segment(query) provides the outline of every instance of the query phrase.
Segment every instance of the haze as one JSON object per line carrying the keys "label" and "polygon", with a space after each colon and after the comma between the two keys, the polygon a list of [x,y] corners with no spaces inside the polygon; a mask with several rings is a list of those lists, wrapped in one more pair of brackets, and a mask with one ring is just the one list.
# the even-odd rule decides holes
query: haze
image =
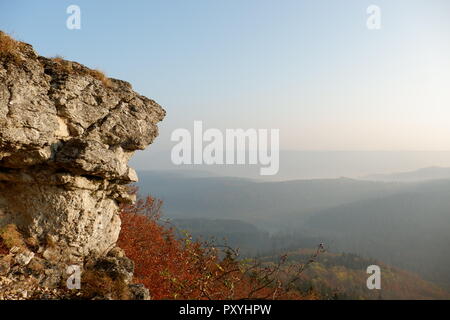
{"label": "haze", "polygon": [[[350,0],[343,3],[335,1],[266,1],[262,0],[214,2],[202,0],[193,2],[179,1],[136,1],[124,3],[101,1],[76,1],[82,11],[82,29],[74,32],[65,28],[66,8],[72,2],[64,1],[43,3],[24,1],[8,2],[8,10],[0,10],[0,28],[32,44],[41,53],[49,56],[60,55],[106,71],[109,76],[128,80],[141,93],[155,99],[168,110],[168,115],[161,128],[161,136],[149,150],[139,156],[143,162],[149,153],[171,148],[170,133],[177,128],[191,128],[194,120],[202,120],[208,128],[280,128],[281,149],[286,150],[346,150],[399,151],[403,150],[438,151],[449,150],[450,134],[450,61],[450,3],[444,0],[422,1],[362,1]],[[366,28],[367,6],[377,4],[382,10],[382,30],[371,31]]]}

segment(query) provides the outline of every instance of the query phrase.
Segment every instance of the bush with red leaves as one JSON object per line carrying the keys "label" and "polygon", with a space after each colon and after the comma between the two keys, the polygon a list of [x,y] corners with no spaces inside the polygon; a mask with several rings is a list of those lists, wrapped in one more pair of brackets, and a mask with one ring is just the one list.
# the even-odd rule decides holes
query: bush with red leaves
{"label": "bush with red leaves", "polygon": [[121,211],[122,227],[118,244],[135,264],[135,282],[144,284],[149,290],[153,299],[261,299],[316,299],[315,294],[304,295],[284,287],[277,276],[281,269],[283,261],[269,265],[263,265],[249,261],[245,262],[237,260],[233,250],[226,249],[222,253],[216,248],[194,241],[188,236],[182,239],[177,238],[173,229],[164,225],[160,218],[160,210],[162,202],[150,197],[139,199],[135,204],[123,206]]}

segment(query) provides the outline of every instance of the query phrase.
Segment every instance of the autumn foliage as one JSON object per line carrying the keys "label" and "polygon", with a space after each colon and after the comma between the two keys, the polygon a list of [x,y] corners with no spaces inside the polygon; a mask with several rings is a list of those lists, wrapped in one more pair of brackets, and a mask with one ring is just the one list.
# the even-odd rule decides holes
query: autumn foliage
{"label": "autumn foliage", "polygon": [[20,52],[20,48],[22,45],[20,42],[15,40],[7,34],[1,31],[0,32],[0,62],[11,62],[16,64],[20,64],[21,62],[21,58],[19,52]]}
{"label": "autumn foliage", "polygon": [[188,236],[181,238],[176,236],[174,229],[162,222],[160,215],[161,202],[150,197],[138,200],[135,204],[123,206],[121,214],[122,228],[118,244],[135,264],[135,282],[142,283],[148,288],[153,299],[301,299],[315,299],[313,294],[302,294],[284,287],[278,279],[277,274],[281,269],[279,264],[265,265],[258,264],[253,261],[239,260],[235,252],[230,248],[220,248],[194,241]]}

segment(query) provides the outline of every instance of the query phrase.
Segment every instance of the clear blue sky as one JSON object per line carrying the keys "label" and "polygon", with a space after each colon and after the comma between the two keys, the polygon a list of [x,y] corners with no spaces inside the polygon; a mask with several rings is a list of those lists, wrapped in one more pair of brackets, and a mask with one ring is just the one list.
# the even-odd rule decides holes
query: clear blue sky
{"label": "clear blue sky", "polygon": [[[0,28],[19,39],[32,44],[42,56],[59,55],[105,71],[109,76],[129,81],[137,91],[159,102],[169,112],[156,147],[170,147],[169,132],[178,127],[192,128],[193,120],[203,120],[206,127],[229,128],[280,128],[282,149],[335,150],[450,150],[450,0],[327,0],[288,0],[278,1],[256,0],[226,0],[76,1],[16,1],[0,2]],[[366,26],[366,8],[373,3],[382,9],[382,30],[369,31]],[[67,30],[66,25],[66,9],[71,3],[81,7],[81,30]]]}

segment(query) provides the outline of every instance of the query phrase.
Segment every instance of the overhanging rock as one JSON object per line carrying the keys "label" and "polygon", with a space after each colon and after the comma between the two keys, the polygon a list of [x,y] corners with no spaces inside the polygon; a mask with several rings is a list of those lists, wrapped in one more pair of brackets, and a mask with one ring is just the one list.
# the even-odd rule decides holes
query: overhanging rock
{"label": "overhanging rock", "polygon": [[0,226],[13,223],[29,236],[36,239],[44,246],[51,243],[61,249],[61,258],[70,260],[102,255],[115,246],[120,231],[119,204],[131,200],[126,191],[126,184],[138,180],[135,171],[128,166],[128,161],[135,151],[145,149],[158,134],[157,123],[164,118],[165,112],[156,102],[136,93],[127,82],[104,78],[101,73],[89,69],[80,64],[59,59],[50,59],[38,56],[30,45],[21,43],[18,61],[0,61]]}

